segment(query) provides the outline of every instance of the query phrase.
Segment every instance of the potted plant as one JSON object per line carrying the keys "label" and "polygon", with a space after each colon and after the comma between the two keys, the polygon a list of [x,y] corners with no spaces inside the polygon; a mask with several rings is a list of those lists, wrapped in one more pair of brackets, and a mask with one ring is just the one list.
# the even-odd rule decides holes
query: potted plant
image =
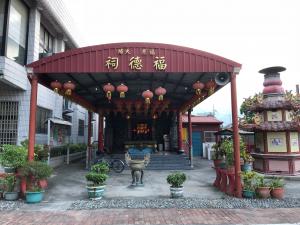
{"label": "potted plant", "polygon": [[185,181],[186,181],[186,177],[185,173],[180,172],[176,172],[171,174],[167,176],[167,182],[171,185],[170,188],[171,197],[174,198],[178,198],[183,197],[183,186],[182,186]]}
{"label": "potted plant", "polygon": [[220,146],[220,143],[217,143],[212,146],[213,150],[214,148],[214,153],[212,157],[212,158],[214,162],[214,167],[217,168],[221,167],[221,165],[224,160],[224,156],[225,154],[223,150]]}
{"label": "potted plant", "polygon": [[108,177],[107,173],[109,172],[109,168],[107,165],[107,163],[100,163],[93,165],[91,168],[91,172],[90,172],[85,176],[87,181],[89,182],[87,186],[88,196],[91,199],[98,200],[96,199],[101,199],[103,196],[105,188],[105,182]]}
{"label": "potted plant", "polygon": [[235,172],[234,163],[234,158],[233,145],[233,141],[230,139],[226,139],[224,140],[223,140],[220,147],[225,153],[226,158],[225,158],[227,173],[229,174],[233,174]]}
{"label": "potted plant", "polygon": [[3,178],[2,179],[3,191],[4,191],[3,194],[5,200],[12,201],[17,200],[19,196],[19,193],[15,190],[16,184],[16,176],[14,174],[11,174],[7,175]]}
{"label": "potted plant", "polygon": [[25,193],[27,203],[37,203],[41,202],[43,198],[44,190],[40,185],[40,181],[45,179],[49,177],[52,173],[52,169],[50,166],[43,162],[37,161],[29,161],[22,168],[21,167],[19,172],[21,176],[25,177],[27,181],[27,189]]}
{"label": "potted plant", "polygon": [[27,158],[27,149],[22,146],[10,145],[3,145],[2,148],[2,150],[0,154],[0,162],[2,166],[3,166],[6,173],[13,173],[15,172],[17,168],[21,167],[26,162]]}
{"label": "potted plant", "polygon": [[252,167],[254,159],[251,155],[251,154],[246,151],[246,150],[241,147],[240,157],[243,159],[242,171],[252,171]]}
{"label": "potted plant", "polygon": [[243,181],[243,197],[248,198],[254,198],[255,194],[255,183],[257,175],[255,172],[249,171],[251,172],[243,172],[241,173],[241,177]]}
{"label": "potted plant", "polygon": [[284,196],[284,183],[282,178],[280,177],[273,177],[271,180],[270,184],[271,190],[271,196],[274,198],[278,199],[282,199]]}
{"label": "potted plant", "polygon": [[259,197],[264,198],[264,199],[270,197],[270,184],[265,180],[264,176],[257,176],[256,189],[256,191]]}

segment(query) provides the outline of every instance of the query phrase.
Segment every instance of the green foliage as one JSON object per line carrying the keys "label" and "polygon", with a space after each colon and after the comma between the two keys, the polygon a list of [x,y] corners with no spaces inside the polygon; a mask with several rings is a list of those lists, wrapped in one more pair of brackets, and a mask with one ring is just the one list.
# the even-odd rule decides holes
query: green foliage
{"label": "green foliage", "polygon": [[107,174],[109,172],[109,168],[107,163],[103,162],[99,163],[98,163],[94,165],[91,167],[91,171],[96,173]]}
{"label": "green foliage", "polygon": [[221,143],[220,142],[215,144],[211,147],[215,150],[213,156],[213,160],[222,159],[224,158],[222,157],[226,155],[225,154],[224,150],[220,147]]}
{"label": "green foliage", "polygon": [[283,178],[279,177],[273,177],[270,182],[270,186],[272,189],[276,188],[280,188],[284,187],[285,184],[284,183]]}
{"label": "green foliage", "polygon": [[258,104],[262,103],[263,97],[264,96],[260,93],[259,93],[244,99],[243,103],[241,104],[240,111],[241,114],[244,115],[244,120],[245,118],[246,123],[253,123],[253,119],[255,115],[255,112],[252,111],[251,108],[252,107],[256,104]]}
{"label": "green foliage", "polygon": [[173,173],[169,175],[168,174],[167,181],[170,185],[171,183],[171,187],[181,187],[184,182],[186,181],[186,177],[185,173],[180,172],[177,172]]}
{"label": "green foliage", "polygon": [[21,176],[26,178],[28,186],[28,190],[34,192],[38,192],[42,189],[39,186],[39,181],[47,178],[50,177],[53,171],[53,170],[50,166],[43,162],[39,161],[28,161],[30,162],[26,162],[23,167],[20,168],[19,173]]}
{"label": "green foliage", "polygon": [[257,176],[256,179],[256,186],[259,187],[270,187],[270,183],[266,181],[264,176]]}
{"label": "green foliage", "polygon": [[2,182],[3,182],[4,191],[11,192],[13,192],[15,187],[16,181],[16,176],[12,174],[9,175],[8,174],[5,178],[4,177]]}
{"label": "green foliage", "polygon": [[[36,144],[34,147],[34,157],[35,161],[46,161],[48,159],[49,153],[49,147],[46,145],[42,145]],[[25,140],[21,142],[21,146],[22,146],[27,149],[28,149],[28,139],[25,139]]]}
{"label": "green foliage", "polygon": [[3,145],[2,147],[2,151],[0,154],[0,163],[5,167],[9,167],[18,168],[24,165],[27,159],[27,150],[26,148],[22,146],[12,145]]}
{"label": "green foliage", "polygon": [[89,172],[91,173],[86,174],[86,178],[88,182],[89,181],[92,182],[94,186],[99,186],[104,185],[104,183],[108,177],[108,175],[107,174],[103,174],[94,172]]}
{"label": "green foliage", "polygon": [[222,141],[220,147],[225,153],[226,157],[226,166],[229,167],[234,165],[234,158],[233,145],[233,141],[230,139],[226,139]]}
{"label": "green foliage", "polygon": [[59,146],[51,148],[51,158],[56,157],[67,155],[67,150],[69,146],[69,153],[72,154],[74,153],[86,151],[87,145],[85,144],[71,144],[67,145]]}
{"label": "green foliage", "polygon": [[252,171],[247,171],[249,172],[242,172],[241,175],[243,181],[244,187],[243,189],[246,190],[251,191],[255,191],[256,187],[256,182],[258,175],[258,174]]}

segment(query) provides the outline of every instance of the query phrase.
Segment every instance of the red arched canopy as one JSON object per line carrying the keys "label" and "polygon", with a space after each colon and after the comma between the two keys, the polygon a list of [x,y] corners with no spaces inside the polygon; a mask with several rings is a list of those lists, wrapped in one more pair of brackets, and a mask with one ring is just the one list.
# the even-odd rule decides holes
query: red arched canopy
{"label": "red arched canopy", "polygon": [[[129,89],[125,97],[129,101],[134,101],[141,98],[141,93],[148,89],[153,91],[160,86],[164,87],[167,91],[165,98],[169,103],[168,109],[179,109],[183,111],[188,107],[192,107],[195,102],[200,102],[199,98],[195,96],[192,86],[198,80],[204,83],[214,80],[217,73],[226,73],[229,75],[237,69],[241,68],[241,64],[235,62],[213,54],[190,48],[166,44],[148,43],[115,43],[74,49],[41,59],[28,65],[39,78],[39,82],[50,88],[50,81],[57,80],[62,83],[72,81],[76,86],[72,99],[78,103],[94,111],[101,108],[107,108],[114,109],[117,104],[113,106],[107,102],[102,87],[107,83],[111,83],[116,87],[123,82]],[[117,98],[116,94],[112,97],[112,101]],[[219,86],[215,89],[217,90],[222,87]]]}

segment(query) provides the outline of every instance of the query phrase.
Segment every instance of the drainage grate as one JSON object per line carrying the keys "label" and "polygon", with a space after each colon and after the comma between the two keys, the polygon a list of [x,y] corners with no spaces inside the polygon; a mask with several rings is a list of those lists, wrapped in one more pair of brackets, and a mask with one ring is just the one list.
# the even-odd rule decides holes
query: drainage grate
{"label": "drainage grate", "polygon": [[0,145],[3,144],[15,144],[17,143],[18,125],[18,102],[6,101],[0,101]]}

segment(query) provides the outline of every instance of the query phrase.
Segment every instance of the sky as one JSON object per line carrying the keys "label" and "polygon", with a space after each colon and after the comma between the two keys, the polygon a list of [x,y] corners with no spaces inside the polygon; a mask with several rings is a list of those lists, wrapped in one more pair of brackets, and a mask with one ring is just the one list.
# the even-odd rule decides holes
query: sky
{"label": "sky", "polygon": [[[300,75],[299,71],[300,59],[300,0],[294,0],[180,0],[91,0],[63,0],[81,34],[81,46],[85,46],[119,42],[155,42],[179,45],[198,49],[222,56],[242,64],[242,69],[237,79],[238,105],[242,103],[243,99],[263,90],[263,75],[257,72],[261,69],[271,66],[283,66],[288,69],[280,74],[285,89],[295,91],[296,84],[300,84]],[[230,85],[228,85],[193,109],[193,114],[211,112],[215,108],[217,117],[226,123],[230,122],[231,113],[230,94]]]}

